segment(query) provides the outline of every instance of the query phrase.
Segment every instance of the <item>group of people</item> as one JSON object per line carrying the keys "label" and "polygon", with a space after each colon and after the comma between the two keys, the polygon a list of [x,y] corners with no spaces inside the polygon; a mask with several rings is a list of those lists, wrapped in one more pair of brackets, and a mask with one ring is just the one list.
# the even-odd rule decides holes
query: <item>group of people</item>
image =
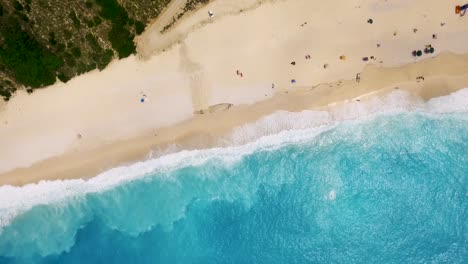
{"label": "group of people", "polygon": [[[435,49],[433,48],[431,44],[427,44],[422,52],[422,50],[416,50],[412,51],[413,57],[419,57],[423,54],[430,54],[434,53]],[[456,6],[455,12],[461,16],[464,16],[468,8],[468,4],[461,6]],[[369,61],[369,59],[373,60],[377,59],[373,56],[368,57],[364,57],[361,59],[365,62]],[[356,81],[360,83],[361,77],[359,72],[356,76]],[[419,75],[416,79],[419,81],[424,81],[424,77]],[[237,76],[243,77],[243,73],[238,70],[236,72]],[[366,22],[373,25],[373,19],[369,18]],[[305,57],[306,61],[312,58],[308,53]],[[340,60],[345,60],[347,56],[340,56]],[[433,33],[432,38],[437,40],[437,35]],[[290,64],[294,66],[297,64],[293,60]],[[328,64],[324,64],[323,67],[324,69],[328,68]],[[296,79],[291,79],[292,84],[296,83]],[[307,24],[305,21],[301,26],[301,27]],[[414,33],[418,31],[417,29],[413,29]],[[276,88],[274,84],[272,84],[272,88]],[[445,23],[441,23],[441,26],[445,25]],[[380,47],[380,44],[377,44],[377,47]],[[393,34],[396,35],[396,32]],[[210,17],[212,16],[210,13]]]}
{"label": "group of people", "polygon": [[374,56],[366,57],[368,56],[364,57],[361,59],[365,62],[369,61],[369,58],[373,60],[377,60],[376,59]]}
{"label": "group of people", "polygon": [[423,52],[425,53],[423,54],[430,54],[434,53],[435,49],[433,48],[431,44],[427,44],[429,45],[426,45],[424,51],[418,50],[413,50],[412,52],[412,56],[414,57],[418,57],[422,56]]}

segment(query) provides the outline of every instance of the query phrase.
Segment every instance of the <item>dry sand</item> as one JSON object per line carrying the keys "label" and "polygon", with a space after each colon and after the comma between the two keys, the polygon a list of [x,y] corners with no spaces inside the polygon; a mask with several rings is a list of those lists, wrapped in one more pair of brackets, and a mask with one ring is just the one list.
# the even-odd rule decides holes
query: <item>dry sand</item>
{"label": "dry sand", "polygon": [[[265,1],[261,6],[255,1],[226,1],[218,0],[182,20],[158,42],[160,24],[152,26],[137,40],[139,55],[115,62],[102,72],[92,72],[75,78],[66,84],[57,84],[29,95],[21,91],[7,104],[0,107],[0,184],[21,184],[46,179],[90,177],[111,167],[145,158],[151,150],[176,143],[186,148],[209,147],[217,143],[217,139],[236,127],[278,110],[298,111],[306,109],[322,109],[333,103],[342,102],[376,91],[388,91],[397,86],[425,99],[446,94],[468,86],[468,56],[455,54],[468,53],[468,20],[454,15],[454,5],[448,1],[346,1],[338,7],[330,1]],[[424,49],[425,44],[431,44],[437,49],[434,54],[415,59],[410,54],[413,49]],[[215,19],[208,19],[207,10],[215,11]],[[361,83],[354,82],[356,73],[361,72]],[[425,82],[416,83],[416,76],[425,76]],[[364,56],[375,56],[376,60],[362,61]],[[236,70],[243,72],[243,77],[236,75]],[[309,61],[303,57],[308,54],[312,55]],[[370,18],[374,20],[373,25],[366,22]],[[208,114],[193,115],[200,111]],[[338,59],[345,54],[346,60]],[[443,51],[453,52],[439,55]]]}

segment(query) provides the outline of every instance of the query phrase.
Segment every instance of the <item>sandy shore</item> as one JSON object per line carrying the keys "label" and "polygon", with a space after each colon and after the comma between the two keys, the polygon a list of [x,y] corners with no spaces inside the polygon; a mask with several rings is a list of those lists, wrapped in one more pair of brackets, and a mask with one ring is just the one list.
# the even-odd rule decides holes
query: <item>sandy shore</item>
{"label": "sandy shore", "polygon": [[[221,111],[198,116],[176,125],[160,129],[153,134],[148,134],[122,141],[118,141],[93,149],[68,153],[36,163],[30,167],[23,169],[18,169],[0,175],[0,184],[20,185],[45,179],[49,180],[73,178],[89,178],[115,166],[127,164],[148,158],[148,154],[155,150],[163,150],[175,145],[179,149],[192,149],[213,147],[219,145],[221,139],[235,128],[247,123],[251,123],[266,115],[271,114],[278,110],[294,111],[311,110],[326,110],[337,105],[359,100],[364,104],[366,99],[384,95],[397,89],[407,91],[416,97],[425,100],[446,95],[468,86],[468,55],[443,54],[436,58],[396,68],[378,68],[374,66],[369,66],[361,73],[361,81],[358,83],[352,80],[323,84],[313,87],[304,87],[292,92],[277,93],[274,97],[252,105],[245,105],[235,106],[226,111]],[[424,76],[425,81],[415,82],[416,76]]]}
{"label": "sandy shore", "polygon": [[[453,4],[439,1],[347,1],[338,8],[329,2],[317,3],[310,1],[267,1],[259,7],[256,1],[240,1],[236,5],[219,0],[192,14],[169,31],[164,42],[155,44],[159,32],[150,26],[138,41],[139,55],[115,62],[102,72],[95,71],[73,79],[68,84],[58,84],[30,95],[20,92],[7,104],[0,107],[0,184],[19,185],[44,179],[91,177],[109,168],[147,158],[149,151],[176,144],[183,148],[211,147],[218,143],[218,138],[235,128],[278,110],[299,111],[306,109],[323,109],[337,102],[345,102],[376,91],[383,93],[398,87],[424,99],[440,96],[468,86],[468,55],[455,55],[468,52],[467,20],[454,15]],[[412,50],[423,49],[428,43],[435,47],[436,53],[415,58],[410,55]],[[215,11],[215,20],[207,19],[207,10]],[[358,84],[354,78],[361,71],[361,80]],[[416,82],[417,76],[424,76],[424,81]],[[374,19],[373,25],[365,22],[370,18]],[[362,57],[376,57],[365,62]],[[243,73],[243,78],[236,74],[237,69]],[[193,114],[202,110],[204,115]],[[340,60],[341,55],[346,56],[346,60]],[[304,59],[310,53],[311,59]]]}

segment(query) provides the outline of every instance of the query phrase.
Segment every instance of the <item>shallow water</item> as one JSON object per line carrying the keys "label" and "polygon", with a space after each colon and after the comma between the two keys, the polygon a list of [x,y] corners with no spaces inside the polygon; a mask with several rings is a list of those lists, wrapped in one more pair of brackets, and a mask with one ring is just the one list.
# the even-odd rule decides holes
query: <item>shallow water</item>
{"label": "shallow water", "polygon": [[[468,111],[435,112],[405,111],[377,115],[371,118],[342,122],[318,129],[292,130],[258,140],[252,145],[213,150],[178,153],[115,171],[111,174],[88,181],[77,180],[47,183],[20,188],[0,187],[0,218],[2,229],[0,236],[0,263],[465,263],[468,258],[468,196],[467,192],[468,170]],[[12,198],[9,203],[5,202],[6,197]],[[266,141],[274,143],[259,144]]]}

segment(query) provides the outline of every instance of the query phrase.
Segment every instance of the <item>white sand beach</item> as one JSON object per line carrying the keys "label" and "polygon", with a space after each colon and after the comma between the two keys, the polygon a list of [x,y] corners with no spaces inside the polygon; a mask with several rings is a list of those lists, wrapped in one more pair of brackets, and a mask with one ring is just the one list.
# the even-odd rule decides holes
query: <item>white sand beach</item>
{"label": "white sand beach", "polygon": [[[157,20],[137,39],[138,54],[122,60],[113,61],[104,71],[94,71],[75,78],[65,84],[61,83],[36,91],[30,95],[23,91],[18,92],[9,102],[0,104],[0,184],[19,185],[46,179],[90,177],[115,166],[146,158],[150,151],[175,143],[191,148],[216,146],[216,139],[243,124],[251,122],[278,110],[299,111],[306,109],[325,109],[331,105],[348,101],[370,93],[385,93],[397,87],[425,100],[450,93],[468,86],[468,54],[468,26],[468,17],[457,16],[454,11],[455,1],[392,1],[370,0],[331,1],[290,0],[266,1],[244,0],[240,1],[214,0],[208,5],[195,12],[190,13],[164,34],[159,33],[164,24]],[[412,50],[424,50],[426,45],[431,45],[436,52],[418,57],[411,56]],[[208,10],[212,10],[216,16],[209,18]],[[360,72],[360,83],[354,80]]]}

